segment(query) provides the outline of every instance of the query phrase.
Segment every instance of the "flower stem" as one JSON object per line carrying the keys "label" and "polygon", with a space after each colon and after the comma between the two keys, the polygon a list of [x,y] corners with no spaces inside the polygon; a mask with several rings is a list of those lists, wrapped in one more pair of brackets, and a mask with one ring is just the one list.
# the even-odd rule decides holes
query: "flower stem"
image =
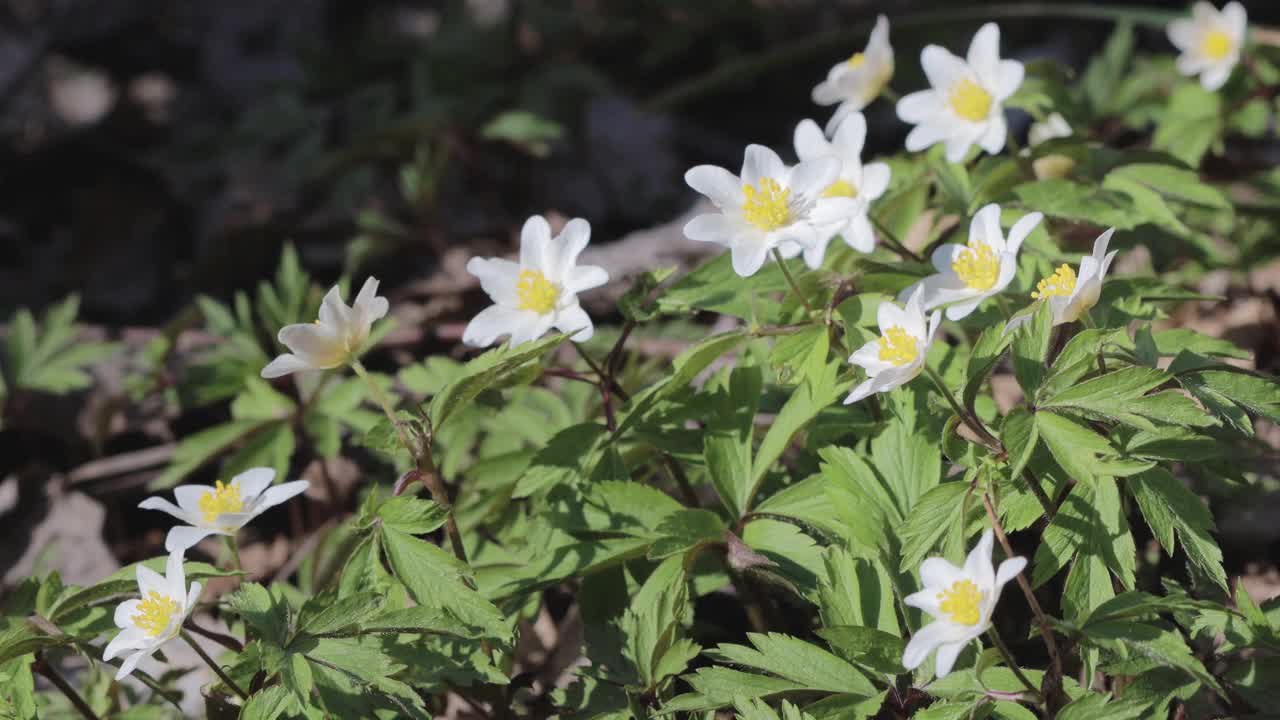
{"label": "flower stem", "polygon": [[1031,681],[1027,678],[1018,665],[1011,652],[999,634],[993,624],[987,631],[987,634],[1003,658],[1006,664],[1015,675],[1024,685],[1039,700],[1040,694],[1038,690]]}
{"label": "flower stem", "polygon": [[772,250],[773,256],[781,269],[787,282],[794,293],[803,305],[809,315],[813,314],[814,310],[800,289],[795,279],[791,273],[778,247]]}
{"label": "flower stem", "polygon": [[924,369],[939,390],[949,402],[953,409],[964,423],[976,434],[981,442],[993,452],[997,454],[1004,454],[1004,448],[998,439],[994,437],[991,433],[979,419],[963,407],[942,378],[930,367],[926,364]]}
{"label": "flower stem", "polygon": [[37,653],[32,668],[37,673],[43,676],[62,692],[81,715],[88,720],[101,720],[91,707],[66,679],[47,660],[42,653]]}
{"label": "flower stem", "polygon": [[[423,482],[431,493],[433,501],[447,510],[445,530],[456,558],[465,564],[469,564],[466,551],[457,524],[452,504],[434,461],[429,440],[418,447],[411,443],[396,416],[394,408],[386,395],[368,373],[359,360],[352,360],[351,367],[370,388],[375,399],[394,428],[402,445],[414,460]],[[473,582],[468,578],[463,581],[474,589]]]}
{"label": "flower stem", "polygon": [[249,695],[231,680],[222,669],[199,645],[186,631],[181,631],[180,636],[215,673],[226,686],[233,691],[243,700],[249,700]]}
{"label": "flower stem", "polygon": [[[1015,577],[1034,615],[1041,635],[1045,642],[1051,663],[1050,671],[1045,675],[1043,686],[1043,694],[1048,704],[1058,707],[1066,702],[1062,697],[1061,681],[1063,670],[1062,659],[1048,619],[1035,596],[1033,590],[1022,571]],[[1014,553],[988,493],[983,493],[983,503],[994,533],[1008,557],[1013,557]]]}
{"label": "flower stem", "polygon": [[895,252],[901,256],[916,262],[924,262],[924,259],[917,253],[906,247],[887,226],[872,214],[868,213],[867,217],[879,232],[881,240]]}
{"label": "flower stem", "polygon": [[242,571],[243,567],[240,556],[237,537],[235,534],[225,536],[225,542],[229,555],[229,561],[231,568],[238,571]]}

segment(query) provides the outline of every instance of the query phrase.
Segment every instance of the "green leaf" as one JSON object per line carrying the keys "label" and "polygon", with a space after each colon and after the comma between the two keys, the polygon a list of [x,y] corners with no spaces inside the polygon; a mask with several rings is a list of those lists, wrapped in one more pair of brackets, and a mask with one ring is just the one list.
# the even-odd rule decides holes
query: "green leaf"
{"label": "green leaf", "polygon": [[403,496],[389,498],[378,507],[376,516],[385,527],[412,535],[421,535],[429,533],[441,527],[448,520],[449,510],[430,500]]}
{"label": "green leaf", "polygon": [[466,624],[484,629],[489,637],[504,643],[509,642],[510,634],[501,611],[479,594],[465,585],[463,579],[469,575],[469,569],[451,554],[433,544],[384,525],[380,531],[381,542],[392,574],[403,583],[410,596],[421,606],[446,609]]}
{"label": "green leaf", "polygon": [[771,673],[809,689],[840,693],[849,693],[866,697],[874,695],[876,690],[864,674],[851,664],[822,648],[794,637],[777,633],[760,634],[748,632],[748,639],[755,648],[732,644],[721,644],[705,654],[724,663]]}
{"label": "green leaf", "polygon": [[526,110],[510,110],[497,115],[480,130],[480,136],[487,140],[505,141],[523,149],[536,157],[545,157],[551,153],[551,143],[561,138],[564,132],[563,128],[556,122]]}
{"label": "green leaf", "polygon": [[699,546],[721,542],[726,528],[725,522],[713,512],[702,509],[682,509],[665,517],[655,530],[660,537],[650,548],[648,555],[651,559],[660,559],[685,552]]}
{"label": "green leaf", "polygon": [[703,438],[704,456],[711,481],[722,501],[733,517],[741,517],[752,478],[752,461],[755,421],[763,388],[763,371],[755,365],[739,365],[732,370],[724,387],[712,390],[707,398],[708,410]]}
{"label": "green leaf", "polygon": [[282,685],[272,685],[264,688],[251,696],[240,712],[240,720],[275,720],[283,714],[296,712],[296,705],[295,696],[290,689]]}
{"label": "green leaf", "polygon": [[1152,139],[1153,149],[1165,151],[1193,167],[1198,166],[1204,154],[1220,136],[1223,128],[1220,97],[1217,93],[1205,90],[1197,82],[1189,81],[1178,84],[1170,95],[1168,104],[1161,116]]}
{"label": "green leaf", "polygon": [[503,347],[487,352],[468,363],[461,376],[451,382],[432,398],[428,414],[435,432],[439,433],[451,416],[460,408],[464,407],[482,393],[516,374],[525,366],[566,341],[569,335],[556,334],[515,348]]}
{"label": "green leaf", "polygon": [[1046,374],[1046,358],[1053,335],[1052,311],[1047,303],[1039,303],[1030,321],[1013,331],[1012,350],[1012,362],[1017,380],[1027,398],[1034,398]]}
{"label": "green leaf", "polygon": [[[895,636],[900,634],[894,599],[894,582],[881,563],[854,556],[848,551],[837,546],[827,547],[823,554],[825,574],[819,581],[819,608],[822,624],[827,627],[860,626],[879,629]],[[856,658],[844,653],[839,644],[832,642],[833,648],[847,660],[857,662]]]}
{"label": "green leaf", "polygon": [[1182,671],[1220,694],[1224,692],[1216,678],[1205,669],[1203,665],[1194,655],[1180,634],[1159,625],[1129,621],[1118,621],[1091,624],[1083,637],[1086,643],[1108,651],[1116,656],[1103,666],[1114,674],[1135,675],[1153,667],[1168,667]]}
{"label": "green leaf", "polygon": [[1171,555],[1176,551],[1175,532],[1180,539],[1190,561],[1223,589],[1227,591],[1227,578],[1222,563],[1222,553],[1210,534],[1214,529],[1213,517],[1203,502],[1163,467],[1157,467],[1127,479],[1126,486],[1137,501],[1144,517],[1165,551]]}
{"label": "green leaf", "polygon": [[281,597],[274,595],[265,587],[257,583],[243,583],[236,592],[225,598],[228,608],[243,619],[247,625],[253,629],[256,635],[278,647],[284,646],[290,633],[290,612],[288,606]]}
{"label": "green leaf", "polygon": [[1013,338],[1003,333],[1000,327],[990,327],[983,330],[974,345],[968,359],[963,392],[963,402],[966,407],[972,409],[978,393],[982,385],[999,362]]}
{"label": "green leaf", "polygon": [[1035,416],[1023,408],[1013,408],[1005,418],[1001,430],[1001,441],[1008,454],[1009,474],[1011,478],[1018,478],[1029,463],[1034,452],[1039,438]]}
{"label": "green leaf", "polygon": [[895,635],[870,627],[848,626],[830,626],[817,630],[818,635],[829,642],[845,659],[879,673],[894,676],[907,672],[901,665],[905,643],[903,639]]}
{"label": "green leaf", "polygon": [[372,592],[354,594],[339,598],[336,591],[311,596],[303,605],[298,615],[296,633],[315,636],[333,635],[360,625],[367,619],[381,612],[385,598]]}
{"label": "green leaf", "polygon": [[649,299],[654,290],[674,274],[678,268],[674,266],[644,272],[634,278],[631,287],[618,301],[619,310],[627,320],[638,323],[650,321],[659,314],[656,302]]}
{"label": "green leaf", "polygon": [[1039,211],[1050,217],[1099,226],[1115,227],[1120,230],[1132,229],[1141,223],[1141,217],[1134,214],[1132,200],[1122,193],[1064,179],[1052,179],[1020,184],[1012,192],[1029,210]]}
{"label": "green leaf", "polygon": [[1126,21],[1117,23],[1101,53],[1094,57],[1087,66],[1081,82],[1086,96],[1096,115],[1102,116],[1118,110],[1113,105],[1116,95],[1115,91],[1126,73],[1134,47],[1134,36],[1133,23]]}
{"label": "green leaf", "polygon": [[148,485],[149,489],[156,490],[168,488],[178,484],[190,474],[204,465],[242,439],[272,423],[267,420],[249,419],[247,420],[235,420],[215,426],[187,436],[179,444],[175,450],[170,465]]}
{"label": "green leaf", "polygon": [[912,509],[908,515],[906,525],[901,528],[902,554],[900,569],[904,571],[913,571],[934,549],[947,532],[963,526],[965,516],[969,486],[967,482],[947,482],[939,485],[928,491]]}
{"label": "green leaf", "polygon": [[[49,618],[56,623],[62,622],[72,613],[85,607],[118,595],[138,593],[136,575],[138,565],[143,565],[161,574],[165,572],[167,557],[158,557],[123,567],[92,586],[74,591],[59,598],[57,603],[49,611]],[[187,561],[183,565],[185,578],[188,584],[194,581],[206,582],[213,578],[241,576],[241,571],[221,570],[202,562]]]}
{"label": "green leaf", "polygon": [[1114,453],[1114,449],[1103,437],[1079,422],[1051,412],[1037,412],[1034,417],[1037,433],[1049,449],[1053,457],[1073,478],[1086,483],[1095,483],[1100,475],[1106,474],[1107,469],[1098,456]]}

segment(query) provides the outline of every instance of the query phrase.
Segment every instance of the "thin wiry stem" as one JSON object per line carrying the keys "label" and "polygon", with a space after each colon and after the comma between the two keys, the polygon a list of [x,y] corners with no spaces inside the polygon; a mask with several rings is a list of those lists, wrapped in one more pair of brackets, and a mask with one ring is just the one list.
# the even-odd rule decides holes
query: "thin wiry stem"
{"label": "thin wiry stem", "polygon": [[791,273],[779,249],[773,248],[772,253],[784,276],[787,282],[796,296],[803,305],[809,315],[813,314],[814,310],[800,289],[795,279]]}

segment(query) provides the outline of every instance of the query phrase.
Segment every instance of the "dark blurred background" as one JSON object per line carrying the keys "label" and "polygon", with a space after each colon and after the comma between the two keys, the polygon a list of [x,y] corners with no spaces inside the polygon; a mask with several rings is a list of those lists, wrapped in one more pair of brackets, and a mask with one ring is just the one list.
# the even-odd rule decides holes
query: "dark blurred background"
{"label": "dark blurred background", "polygon": [[[768,142],[786,153],[794,122],[831,113],[809,102],[809,91],[831,64],[862,48],[876,13],[889,14],[898,64],[892,87],[901,94],[923,87],[917,59],[921,45],[934,41],[960,54],[983,17],[1001,22],[1003,53],[1025,61],[1047,57],[1079,67],[1108,37],[1108,22],[1030,17],[1071,4],[834,0],[704,0],[696,2],[573,0],[473,0],[449,3],[394,0],[0,0],[0,314],[22,304],[37,308],[78,290],[85,321],[113,325],[163,325],[199,291],[225,297],[231,289],[251,287],[275,267],[284,241],[294,241],[306,266],[325,282],[344,272],[376,272],[393,286],[431,271],[447,247],[506,242],[527,214],[552,211],[591,219],[598,243],[673,219],[692,201],[680,175],[692,163],[710,161],[736,168],[744,142]],[[871,106],[869,154],[893,152],[906,132],[887,101]],[[1247,2],[1251,23],[1280,18],[1280,2]],[[1141,47],[1172,53],[1162,31],[1149,26],[1139,33]],[[1163,2],[1147,8],[1182,9],[1184,2]]]}

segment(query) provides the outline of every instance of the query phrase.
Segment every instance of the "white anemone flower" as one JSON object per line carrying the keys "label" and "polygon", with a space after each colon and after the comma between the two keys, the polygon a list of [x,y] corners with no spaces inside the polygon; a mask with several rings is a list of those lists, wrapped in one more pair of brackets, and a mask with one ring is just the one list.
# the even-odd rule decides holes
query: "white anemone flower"
{"label": "white anemone flower", "polygon": [[499,258],[471,258],[466,265],[467,271],[480,280],[481,287],[495,303],[475,316],[464,330],[463,342],[474,347],[487,347],[507,335],[511,348],[535,340],[553,328],[567,334],[572,333],[572,340],[580,342],[590,339],[595,331],[592,321],[579,303],[577,294],[606,284],[610,277],[603,267],[577,265],[577,258],[590,242],[590,224],[584,219],[570,219],[559,235],[553,237],[549,223],[541,216],[530,216],[522,228],[518,262]]}
{"label": "white anemone flower", "polygon": [[108,661],[121,656],[126,656],[114,677],[119,680],[132,673],[141,660],[150,656],[166,643],[178,635],[185,620],[193,610],[201,590],[201,583],[193,582],[189,589],[186,585],[183,564],[183,553],[179,551],[168,554],[165,577],[140,564],[135,569],[140,598],[123,601],[117,607],[114,614],[114,622],[121,631],[109,642],[104,651],[103,660]]}
{"label": "white anemone flower", "polygon": [[[826,228],[820,240],[811,247],[803,249],[805,262],[812,268],[820,268],[830,239],[838,233],[850,247],[860,252],[869,253],[875,248],[876,236],[868,215],[871,203],[883,195],[888,186],[891,173],[889,166],[884,163],[862,164],[861,157],[867,129],[865,117],[859,111],[848,115],[840,124],[832,140],[828,140],[813,120],[803,120],[797,126],[794,133],[795,152],[802,162],[827,157],[834,157],[842,163],[838,178],[823,191],[823,197],[844,197],[854,201],[848,208],[850,214]],[[793,256],[803,250],[797,245],[793,244],[783,249],[784,256]]]}
{"label": "white anemone flower", "polygon": [[1057,112],[1052,112],[1044,121],[1034,122],[1030,127],[1028,133],[1028,143],[1031,148],[1053,139],[1069,137],[1073,134],[1072,128],[1063,116]]}
{"label": "white anemone flower", "polygon": [[838,63],[829,70],[827,77],[812,89],[812,100],[819,105],[839,105],[825,128],[829,135],[834,134],[845,117],[852,113],[860,111],[877,98],[894,74],[894,59],[893,50],[889,42],[889,23],[885,15],[879,15],[865,49]]}
{"label": "white anemone flower", "polygon": [[[1023,148],[1022,155],[1031,155],[1031,148],[1053,139],[1070,137],[1074,132],[1061,113],[1053,112],[1043,121],[1033,123],[1028,132],[1028,148]],[[1057,154],[1050,154],[1032,160],[1033,172],[1038,180],[1065,178],[1075,166],[1075,160],[1069,156]]]}
{"label": "white anemone flower", "polygon": [[906,150],[920,151],[940,142],[945,144],[947,161],[960,163],[974,143],[993,155],[1003,150],[1008,135],[1002,103],[1022,85],[1025,70],[1021,62],[999,59],[999,27],[994,23],[986,23],[973,37],[966,59],[961,59],[940,46],[929,45],[922,51],[921,62],[932,89],[912,93],[902,98],[896,108],[899,119],[916,125],[906,138]]}
{"label": "white anemone flower", "polygon": [[343,300],[339,287],[335,285],[325,296],[320,307],[317,320],[312,323],[292,324],[280,329],[277,339],[292,351],[278,356],[262,369],[261,377],[271,379],[301,371],[330,369],[342,366],[356,359],[369,337],[372,324],[386,315],[389,308],[388,299],[377,295],[379,280],[369,277],[349,308]]}
{"label": "white anemone flower", "polygon": [[1110,228],[1095,239],[1092,255],[1082,257],[1078,273],[1065,263],[1058,267],[1053,274],[1039,281],[1037,288],[1030,296],[1038,301],[1011,317],[1002,333],[1006,335],[1030,320],[1041,303],[1046,302],[1050,305],[1054,326],[1075,321],[1096,305],[1100,296],[1102,285],[1111,263],[1118,251],[1106,252],[1115,228]]}
{"label": "white anemone flower", "polygon": [[171,528],[166,538],[165,549],[170,552],[184,552],[209,535],[233,536],[245,525],[269,508],[283,503],[305,491],[310,483],[302,480],[271,486],[276,473],[272,468],[259,467],[250,469],[233,477],[227,484],[217,481],[215,486],[199,485],[181,485],[173,488],[177,505],[161,497],[150,497],[140,503],[139,508],[164,511],[187,524]]}
{"label": "white anemone flower", "polygon": [[1001,292],[1010,284],[1017,270],[1017,255],[1022,243],[1043,218],[1043,213],[1034,212],[1022,217],[1012,227],[1006,240],[1000,224],[1001,208],[995,203],[982,207],[971,220],[967,245],[943,244],[932,253],[931,260],[938,272],[909,287],[900,294],[899,301],[907,298],[917,289],[923,290],[923,309],[929,310],[946,304],[946,318],[956,321],[968,316],[985,300]]}
{"label": "white anemone flower", "polygon": [[868,376],[866,380],[854,388],[843,403],[850,404],[875,393],[887,392],[912,380],[923,371],[927,353],[940,324],[941,313],[936,311],[926,319],[922,306],[923,294],[918,288],[902,308],[891,302],[882,302],[877,309],[877,321],[882,336],[868,342],[852,354],[848,361],[863,368]]}
{"label": "white anemone flower", "polygon": [[1176,63],[1177,71],[1186,76],[1198,75],[1203,88],[1210,91],[1218,90],[1225,84],[1239,60],[1246,39],[1247,17],[1245,8],[1238,2],[1228,2],[1220,12],[1207,2],[1196,2],[1192,7],[1192,17],[1171,21],[1167,27],[1169,40],[1181,51]]}
{"label": "white anemone flower", "polygon": [[976,639],[991,626],[991,617],[1003,588],[1023,570],[1027,563],[1025,558],[1015,557],[1004,560],[997,569],[992,562],[993,532],[988,528],[967,558],[962,569],[940,557],[930,557],[921,564],[920,573],[923,589],[905,598],[905,604],[921,609],[935,620],[923,627],[912,636],[904,651],[902,663],[909,670],[918,667],[932,651],[937,650],[935,672],[939,679],[950,672],[960,651],[970,642]]}
{"label": "white anemone flower", "polygon": [[741,177],[717,166],[701,165],[688,170],[684,178],[692,188],[710,199],[720,212],[699,215],[685,225],[684,234],[692,240],[716,243],[730,248],[733,268],[740,277],[751,277],[762,267],[770,251],[793,243],[804,250],[830,238],[822,228],[850,215],[856,203],[849,197],[824,197],[824,193],[839,177],[841,162],[832,156],[801,162],[792,168],[785,165],[775,152],[764,146],[750,145],[746,148]]}

